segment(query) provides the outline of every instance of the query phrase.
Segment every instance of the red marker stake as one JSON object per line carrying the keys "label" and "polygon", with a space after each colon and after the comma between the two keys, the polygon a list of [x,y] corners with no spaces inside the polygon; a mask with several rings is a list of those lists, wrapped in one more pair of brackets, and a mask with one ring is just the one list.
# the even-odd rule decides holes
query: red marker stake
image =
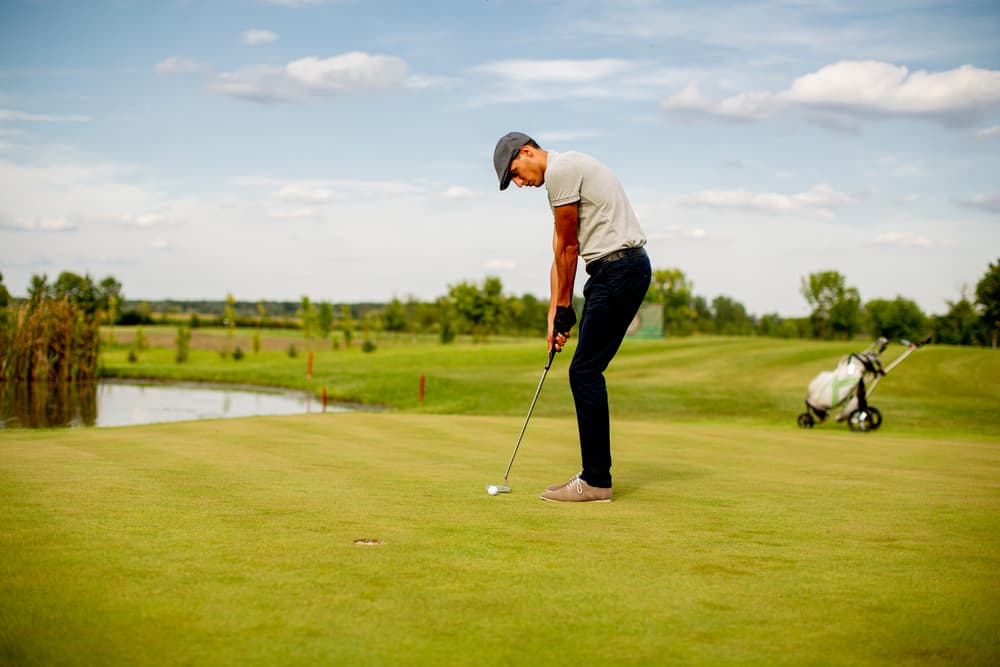
{"label": "red marker stake", "polygon": [[424,402],[425,388],[425,376],[421,374],[420,381],[420,385],[419,398],[420,402]]}

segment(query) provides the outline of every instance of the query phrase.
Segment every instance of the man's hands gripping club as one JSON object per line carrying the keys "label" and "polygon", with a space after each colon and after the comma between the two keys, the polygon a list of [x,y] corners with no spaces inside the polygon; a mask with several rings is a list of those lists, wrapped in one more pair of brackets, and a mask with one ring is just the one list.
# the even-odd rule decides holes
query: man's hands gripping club
{"label": "man's hands gripping club", "polygon": [[572,327],[576,324],[577,320],[576,314],[572,307],[562,306],[557,306],[555,313],[549,325],[549,330],[548,341],[550,350],[554,348],[557,352],[561,350],[569,338]]}

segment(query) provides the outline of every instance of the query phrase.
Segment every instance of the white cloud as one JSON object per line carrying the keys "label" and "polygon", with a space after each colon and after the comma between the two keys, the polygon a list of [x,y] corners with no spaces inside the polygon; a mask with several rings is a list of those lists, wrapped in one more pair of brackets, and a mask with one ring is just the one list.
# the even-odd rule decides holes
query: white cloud
{"label": "white cloud", "polygon": [[289,203],[312,204],[324,204],[330,201],[331,197],[331,193],[328,189],[311,187],[299,185],[288,185],[281,188],[276,197],[280,200]]}
{"label": "white cloud", "polygon": [[241,33],[241,42],[246,45],[257,45],[270,43],[275,41],[279,38],[278,34],[268,30],[251,29]]}
{"label": "white cloud", "polygon": [[307,220],[315,220],[320,216],[320,212],[316,209],[309,207],[304,207],[295,209],[276,209],[268,212],[268,216],[275,219],[296,221]]}
{"label": "white cloud", "polygon": [[415,74],[407,77],[403,85],[408,89],[415,90],[443,89],[455,87],[461,80],[454,77]]}
{"label": "white cloud", "polygon": [[194,60],[172,56],[155,65],[154,69],[157,75],[164,76],[186,74],[197,72],[202,69],[202,65]]}
{"label": "white cloud", "polygon": [[902,248],[920,248],[949,247],[955,244],[948,242],[936,242],[924,236],[908,232],[887,232],[876,237],[875,244]]}
{"label": "white cloud", "polygon": [[514,260],[498,258],[496,259],[492,259],[486,262],[483,266],[483,268],[489,271],[511,271],[517,269],[517,264]]}
{"label": "white cloud", "polygon": [[721,240],[729,237],[711,233],[701,228],[694,228],[677,225],[671,225],[663,229],[651,231],[648,235],[649,241],[698,241]]}
{"label": "white cloud", "polygon": [[1000,194],[988,194],[984,195],[977,195],[968,199],[959,199],[955,202],[964,208],[986,211],[990,213],[1000,213]]}
{"label": "white cloud", "polygon": [[223,73],[208,87],[211,92],[264,102],[300,102],[319,97],[376,93],[402,86],[405,82],[408,66],[404,61],[393,56],[368,54],[363,52],[350,52],[328,58],[308,57],[293,61],[284,66],[257,66],[242,68],[235,72]]}
{"label": "white cloud", "polygon": [[158,237],[150,241],[148,245],[149,248],[155,250],[166,250],[171,248],[172,244],[168,241],[162,238]]}
{"label": "white cloud", "polygon": [[865,117],[912,117],[964,123],[1000,107],[1000,71],[983,69],[968,65],[937,73],[920,70],[911,72],[905,67],[877,61],[839,61],[796,79],[782,92],[752,91],[714,101],[705,97],[695,82],[661,103],[662,110],[669,116],[688,120],[703,118],[737,121],[759,121],[790,113],[800,113],[813,122],[850,129]]}
{"label": "white cloud", "polygon": [[451,186],[444,192],[443,197],[450,200],[467,200],[479,198],[480,193],[461,186]]}
{"label": "white cloud", "polygon": [[744,190],[708,190],[679,197],[676,201],[679,205],[692,208],[731,209],[756,213],[769,214],[809,213],[823,217],[832,217],[834,209],[849,205],[855,201],[848,195],[838,191],[825,184],[817,184],[806,192],[794,194],[761,193]]}
{"label": "white cloud", "polygon": [[991,140],[1000,135],[1000,125],[996,125],[994,126],[982,129],[976,132],[974,136],[976,140],[981,141]]}
{"label": "white cloud", "polygon": [[122,216],[122,220],[127,224],[131,226],[142,227],[150,227],[173,226],[178,223],[167,215],[160,213],[146,213],[144,214],[130,214]]}
{"label": "white cloud", "polygon": [[570,142],[582,139],[595,138],[606,136],[607,132],[600,130],[571,130],[567,131],[543,131],[536,133],[534,137],[538,142],[549,143]]}
{"label": "white cloud", "polygon": [[564,60],[507,60],[483,64],[472,68],[472,72],[493,75],[509,80],[523,82],[564,83],[571,83],[575,84],[593,82],[619,74],[631,68],[631,64],[628,60],[614,59]]}
{"label": "white cloud", "polygon": [[65,217],[40,217],[24,220],[17,220],[12,223],[0,225],[0,227],[17,231],[61,232],[76,231],[78,226]]}
{"label": "white cloud", "polygon": [[0,122],[8,121],[23,122],[86,122],[91,120],[89,116],[58,114],[38,114],[6,109],[0,109]]}

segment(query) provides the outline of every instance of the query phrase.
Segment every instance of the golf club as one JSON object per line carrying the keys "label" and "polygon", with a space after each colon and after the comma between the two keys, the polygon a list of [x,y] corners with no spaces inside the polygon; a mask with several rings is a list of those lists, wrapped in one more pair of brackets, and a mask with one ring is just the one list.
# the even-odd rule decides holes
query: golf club
{"label": "golf club", "polygon": [[543,384],[553,361],[556,351],[555,346],[553,346],[549,354],[547,362],[531,403],[525,420],[505,472],[502,485],[491,485],[487,486],[487,492],[490,496],[499,493],[509,493],[511,489],[508,484],[508,476],[520,445]]}

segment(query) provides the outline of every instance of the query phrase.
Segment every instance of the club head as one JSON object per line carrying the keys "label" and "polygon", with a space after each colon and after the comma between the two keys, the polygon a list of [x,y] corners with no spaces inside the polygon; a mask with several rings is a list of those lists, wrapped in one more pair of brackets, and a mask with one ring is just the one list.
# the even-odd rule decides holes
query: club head
{"label": "club head", "polygon": [[504,485],[488,485],[486,488],[488,495],[495,495],[499,493],[510,493],[512,489],[508,486]]}

